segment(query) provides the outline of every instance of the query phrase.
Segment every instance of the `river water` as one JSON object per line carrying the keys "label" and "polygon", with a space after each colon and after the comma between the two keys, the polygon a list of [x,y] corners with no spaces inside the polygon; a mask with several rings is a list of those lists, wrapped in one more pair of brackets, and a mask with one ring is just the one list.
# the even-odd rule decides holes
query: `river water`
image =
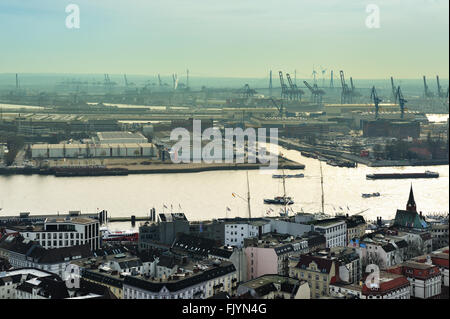
{"label": "river water", "polygon": [[[84,177],[24,176],[20,175],[0,176],[0,215],[17,215],[21,212],[29,212],[33,214],[48,214],[65,213],[71,210],[79,210],[83,212],[93,212],[104,209],[108,210],[110,216],[145,216],[153,206],[160,212],[184,212],[190,220],[202,220],[222,217],[247,216],[247,203],[242,199],[232,196],[233,191],[245,199],[247,192],[246,171],[215,171],[198,173],[160,174],[101,177]],[[386,219],[393,218],[397,208],[404,209],[409,195],[409,189],[412,183],[418,209],[424,213],[447,212],[449,204],[449,166],[372,168],[360,165],[356,168],[345,168],[333,167],[322,163],[324,184],[325,212],[330,214],[343,213],[353,214],[366,210],[362,215],[369,220],[374,220],[378,215]],[[297,151],[281,150],[285,156],[306,165],[304,178],[286,179],[286,188],[288,196],[292,196],[295,202],[292,206],[293,211],[317,212],[321,210],[320,164],[318,160],[304,157]],[[283,193],[282,180],[272,178],[271,174],[263,173],[258,170],[249,171],[252,216],[277,216],[280,208],[263,204],[263,198],[270,198]],[[377,172],[422,172],[426,170],[438,171],[441,176],[437,179],[367,180],[366,174]],[[379,192],[382,196],[365,199],[361,197],[361,193]],[[112,228],[130,228],[130,223],[114,223]],[[301,171],[288,171],[292,174]]]}

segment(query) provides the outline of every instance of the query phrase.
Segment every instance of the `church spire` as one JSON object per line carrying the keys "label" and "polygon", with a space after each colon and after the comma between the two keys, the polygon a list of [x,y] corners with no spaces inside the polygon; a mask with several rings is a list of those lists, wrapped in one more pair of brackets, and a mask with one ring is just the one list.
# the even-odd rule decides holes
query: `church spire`
{"label": "church spire", "polygon": [[416,203],[415,203],[413,191],[412,184],[411,185],[410,192],[408,202],[406,208],[407,211],[416,211]]}

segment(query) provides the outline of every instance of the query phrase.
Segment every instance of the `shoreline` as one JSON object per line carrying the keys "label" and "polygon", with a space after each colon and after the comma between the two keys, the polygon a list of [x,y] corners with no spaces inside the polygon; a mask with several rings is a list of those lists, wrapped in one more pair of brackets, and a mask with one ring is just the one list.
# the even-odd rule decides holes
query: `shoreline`
{"label": "shoreline", "polygon": [[[187,164],[158,164],[150,165],[148,168],[142,165],[135,167],[119,166],[108,166],[105,168],[84,167],[80,168],[30,168],[0,168],[0,175],[51,175],[59,177],[117,176],[122,176],[140,174],[157,174],[180,173],[194,173],[212,171],[247,170],[251,170],[262,169],[269,166],[262,164],[231,164],[221,163],[215,164],[193,163]],[[284,161],[283,167],[286,169],[297,170],[303,170],[306,165],[290,161]]]}

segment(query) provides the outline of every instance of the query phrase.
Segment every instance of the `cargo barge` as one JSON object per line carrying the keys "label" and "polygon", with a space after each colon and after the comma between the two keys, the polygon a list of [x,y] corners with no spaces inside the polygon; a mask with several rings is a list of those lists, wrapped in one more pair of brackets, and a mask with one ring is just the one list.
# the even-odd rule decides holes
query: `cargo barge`
{"label": "cargo barge", "polygon": [[128,169],[120,168],[109,169],[107,168],[100,168],[53,168],[54,176],[59,177],[65,177],[88,176],[121,176],[128,175]]}
{"label": "cargo barge", "polygon": [[440,174],[436,172],[426,171],[423,173],[397,173],[367,174],[366,177],[368,179],[397,179],[428,178],[438,178]]}

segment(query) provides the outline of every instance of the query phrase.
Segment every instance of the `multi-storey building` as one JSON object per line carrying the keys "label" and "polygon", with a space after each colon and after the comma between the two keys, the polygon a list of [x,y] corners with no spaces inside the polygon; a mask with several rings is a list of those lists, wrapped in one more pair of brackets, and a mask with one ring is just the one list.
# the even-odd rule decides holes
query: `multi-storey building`
{"label": "multi-storey building", "polygon": [[270,233],[271,229],[270,221],[260,218],[255,218],[253,219],[236,219],[233,221],[227,221],[225,224],[225,245],[227,246],[244,247],[244,239],[254,237],[260,234]]}
{"label": "multi-storey building", "polygon": [[312,222],[313,226],[313,230],[320,233],[324,235],[326,239],[326,247],[328,248],[337,247],[341,246],[342,247],[346,246],[347,238],[347,225],[345,221],[339,218],[330,218],[332,219],[317,220]]}
{"label": "multi-storey building", "polygon": [[197,264],[191,269],[183,268],[183,270],[167,278],[156,280],[150,277],[138,276],[125,276],[123,285],[124,299],[202,299],[209,298],[224,291],[230,295],[235,295],[237,287],[237,277],[236,270],[233,264],[229,262],[211,261],[204,261]]}
{"label": "multi-storey building", "polygon": [[43,225],[15,226],[8,226],[7,230],[20,233],[25,239],[38,242],[43,247],[47,249],[67,247],[88,244],[92,251],[100,248],[101,242],[101,238],[99,230],[99,220],[90,218],[72,217],[67,217],[65,218],[47,218]]}
{"label": "multi-storey building", "polygon": [[246,239],[244,244],[245,248],[244,250],[247,261],[247,279],[253,279],[268,274],[289,275],[289,258],[293,256],[297,256],[308,251],[308,242],[306,238],[296,239],[292,236],[271,233],[268,234]]}
{"label": "multi-storey building", "polygon": [[329,295],[329,285],[339,281],[339,270],[337,261],[329,258],[307,255],[300,255],[299,260],[292,260],[289,266],[289,276],[295,278],[308,281],[311,293],[311,299],[317,299]]}
{"label": "multi-storey building", "polygon": [[31,241],[20,236],[14,236],[10,235],[3,238],[0,242],[0,253],[3,257],[7,258],[12,267],[17,268],[22,268],[26,267],[39,269],[53,273],[63,278],[65,278],[67,266],[75,260],[86,258],[93,256],[92,252],[87,244],[75,246],[49,249],[45,249],[36,242]]}
{"label": "multi-storey building", "polygon": [[410,283],[411,298],[430,299],[435,299],[440,298],[441,292],[441,273],[438,266],[433,266],[431,262],[423,263],[415,261],[407,261],[401,265],[395,266],[386,270],[389,272],[402,275],[406,277]]}

